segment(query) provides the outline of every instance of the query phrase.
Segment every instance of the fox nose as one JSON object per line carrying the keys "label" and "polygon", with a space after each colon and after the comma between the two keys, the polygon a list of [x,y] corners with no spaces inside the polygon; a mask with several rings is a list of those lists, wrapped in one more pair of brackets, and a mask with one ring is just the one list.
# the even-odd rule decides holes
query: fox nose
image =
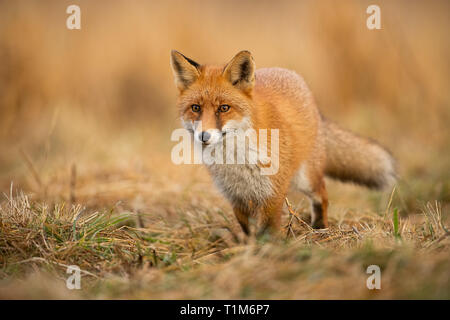
{"label": "fox nose", "polygon": [[211,135],[211,134],[206,131],[202,131],[200,135],[200,140],[204,143],[208,141],[210,139]]}

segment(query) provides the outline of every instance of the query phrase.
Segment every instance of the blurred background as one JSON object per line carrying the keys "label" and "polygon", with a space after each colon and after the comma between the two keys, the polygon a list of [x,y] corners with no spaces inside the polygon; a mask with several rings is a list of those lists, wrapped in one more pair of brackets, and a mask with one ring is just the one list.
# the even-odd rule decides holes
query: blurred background
{"label": "blurred background", "polygon": [[[210,185],[206,172],[201,166],[175,166],[170,162],[171,131],[179,126],[175,106],[176,92],[169,63],[170,49],[176,49],[200,63],[225,63],[241,50],[251,50],[258,67],[282,67],[295,70],[303,76],[310,87],[323,114],[357,133],[374,138],[389,148],[398,160],[401,177],[394,201],[403,214],[419,211],[424,201],[439,200],[446,212],[450,202],[450,93],[450,1],[376,1],[381,9],[381,30],[370,30],[366,27],[367,9],[374,1],[144,1],[85,1],[81,0],[27,1],[0,1],[0,191],[9,192],[11,184],[32,194],[36,198],[77,201],[96,207],[123,201],[134,207],[144,206],[148,210],[169,210],[174,199],[194,203],[206,200],[194,192],[197,186]],[[384,208],[386,199],[377,194],[331,182],[331,202],[343,207]],[[71,3],[81,7],[81,30],[68,30],[66,9]]]}

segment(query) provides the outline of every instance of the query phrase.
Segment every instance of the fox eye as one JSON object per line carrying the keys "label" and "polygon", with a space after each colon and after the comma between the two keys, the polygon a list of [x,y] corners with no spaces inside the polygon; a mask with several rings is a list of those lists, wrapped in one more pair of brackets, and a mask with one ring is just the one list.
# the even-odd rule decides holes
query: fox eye
{"label": "fox eye", "polygon": [[229,111],[230,107],[229,105],[222,105],[219,107],[219,111],[221,112],[225,112]]}
{"label": "fox eye", "polygon": [[195,104],[194,103],[191,107],[191,108],[193,112],[200,112],[201,108],[199,105]]}

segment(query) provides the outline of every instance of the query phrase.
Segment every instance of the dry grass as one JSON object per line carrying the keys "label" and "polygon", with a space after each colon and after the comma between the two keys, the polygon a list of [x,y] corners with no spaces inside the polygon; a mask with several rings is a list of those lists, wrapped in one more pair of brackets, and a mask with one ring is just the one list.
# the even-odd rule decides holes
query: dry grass
{"label": "dry grass", "polygon": [[[286,239],[277,241],[250,238],[245,244],[239,240],[236,223],[230,215],[201,207],[176,213],[172,218],[132,212],[117,213],[113,210],[101,212],[84,212],[80,205],[68,207],[61,203],[51,207],[31,201],[28,196],[21,193],[14,197],[10,195],[1,205],[1,275],[3,279],[0,294],[4,298],[37,298],[41,293],[38,278],[45,282],[45,286],[56,287],[44,293],[46,298],[165,298],[169,299],[228,298],[274,298],[295,299],[318,298],[449,298],[450,281],[448,271],[450,264],[448,257],[449,238],[441,220],[439,204],[429,204],[421,217],[400,219],[399,238],[394,233],[392,211],[388,209],[385,216],[369,213],[364,215],[348,213],[337,221],[333,218],[330,230],[312,230],[292,209],[295,219],[285,227]],[[83,291],[60,294],[68,265],[78,265],[82,270]],[[367,265],[378,264],[382,270],[382,290],[374,293],[365,287]]]}
{"label": "dry grass", "polygon": [[[116,1],[105,6],[92,1],[78,1],[82,9],[82,31],[65,30],[65,9],[72,1],[0,1],[0,190],[5,194],[0,202],[0,298],[433,298],[450,299],[448,216],[450,205],[450,103],[449,42],[450,13],[448,1],[380,1],[383,31],[369,31],[365,26],[365,8],[372,2],[354,1],[259,2],[153,1]],[[331,228],[326,231],[312,231],[303,221],[308,221],[307,206],[300,194],[291,194],[283,218],[283,240],[251,239],[245,244],[229,205],[215,189],[205,169],[200,166],[175,166],[170,160],[170,131],[179,126],[174,108],[175,90],[169,65],[169,52],[173,47],[201,62],[224,62],[242,48],[253,52],[258,67],[279,66],[294,69],[306,78],[324,115],[361,134],[372,137],[389,147],[398,160],[401,178],[393,194],[382,194],[328,180]],[[65,287],[66,265],[76,264],[84,271],[81,291],[70,291]],[[382,290],[373,291],[366,289],[366,266],[377,263],[382,269]]]}

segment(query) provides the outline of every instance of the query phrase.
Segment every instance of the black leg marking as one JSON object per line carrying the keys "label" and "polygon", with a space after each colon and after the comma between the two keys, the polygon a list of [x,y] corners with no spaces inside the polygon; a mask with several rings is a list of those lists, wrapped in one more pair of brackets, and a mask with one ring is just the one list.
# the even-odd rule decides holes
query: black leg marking
{"label": "black leg marking", "polygon": [[323,212],[322,203],[314,201],[313,204],[313,209],[312,224],[313,228],[318,229],[325,228],[325,227],[323,219]]}

